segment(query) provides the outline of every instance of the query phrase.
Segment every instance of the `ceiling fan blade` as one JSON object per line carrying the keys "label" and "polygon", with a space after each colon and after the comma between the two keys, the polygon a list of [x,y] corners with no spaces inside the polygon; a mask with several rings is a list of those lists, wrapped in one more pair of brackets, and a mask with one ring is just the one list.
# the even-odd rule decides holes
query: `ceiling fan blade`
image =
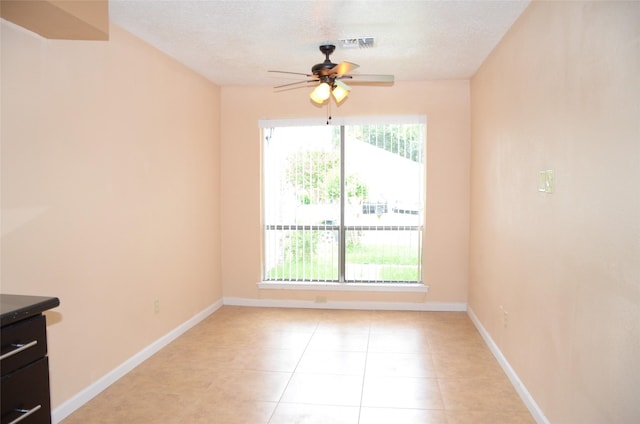
{"label": "ceiling fan blade", "polygon": [[353,74],[351,75],[343,75],[342,78],[345,79],[350,79],[354,83],[365,83],[369,82],[374,83],[394,83],[394,75],[387,75],[365,74]]}
{"label": "ceiling fan blade", "polygon": [[303,84],[316,83],[319,81],[314,79],[313,80],[299,81],[291,83],[281,85],[273,87],[275,89],[283,88],[286,87],[290,87],[296,85]]}
{"label": "ceiling fan blade", "polygon": [[311,74],[295,72],[283,71],[274,70],[270,70],[267,72],[276,73],[281,73],[288,74],[301,75],[309,77],[310,77],[314,76]]}
{"label": "ceiling fan blade", "polygon": [[329,74],[330,75],[336,75],[340,77],[359,67],[357,64],[348,62],[342,62],[330,69]]}

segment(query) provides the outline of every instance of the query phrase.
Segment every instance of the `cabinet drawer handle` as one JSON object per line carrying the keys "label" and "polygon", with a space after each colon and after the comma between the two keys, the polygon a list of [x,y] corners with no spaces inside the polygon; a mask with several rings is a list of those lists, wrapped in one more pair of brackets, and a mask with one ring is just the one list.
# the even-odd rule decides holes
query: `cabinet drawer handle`
{"label": "cabinet drawer handle", "polygon": [[29,410],[21,409],[16,409],[15,411],[20,413],[23,414],[9,423],[7,424],[15,424],[21,421],[41,409],[41,405],[38,405],[33,408]]}
{"label": "cabinet drawer handle", "polygon": [[0,361],[8,358],[12,356],[30,348],[38,344],[37,340],[34,340],[26,344],[12,344],[13,347],[17,348],[0,356]]}

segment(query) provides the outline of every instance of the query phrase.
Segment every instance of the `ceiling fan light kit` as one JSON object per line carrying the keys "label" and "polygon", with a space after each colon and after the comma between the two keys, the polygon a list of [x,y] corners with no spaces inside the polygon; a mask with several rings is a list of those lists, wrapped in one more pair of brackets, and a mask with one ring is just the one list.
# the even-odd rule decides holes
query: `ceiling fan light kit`
{"label": "ceiling fan light kit", "polygon": [[[340,80],[346,78],[355,82],[368,83],[393,83],[394,79],[394,75],[370,75],[348,74],[353,70],[357,69],[359,65],[349,62],[342,62],[338,64],[331,62],[330,55],[335,51],[335,45],[328,44],[319,46],[320,51],[325,55],[325,61],[312,66],[311,70],[311,74],[285,71],[268,71],[270,72],[302,75],[312,79],[282,85],[274,87],[276,89],[314,82],[320,83],[311,91],[310,96],[311,100],[318,104],[322,104],[328,100],[333,96],[337,103],[342,102],[352,89]],[[373,39],[368,36],[373,43]]]}

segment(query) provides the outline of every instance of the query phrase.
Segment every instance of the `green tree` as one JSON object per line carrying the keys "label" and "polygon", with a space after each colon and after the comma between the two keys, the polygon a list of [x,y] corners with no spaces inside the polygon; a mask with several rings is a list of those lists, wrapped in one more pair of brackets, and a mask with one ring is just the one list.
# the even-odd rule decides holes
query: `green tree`
{"label": "green tree", "polygon": [[[356,175],[350,175],[346,177],[345,190],[347,201],[351,201],[355,199],[357,201],[362,201],[367,198],[368,188],[364,182]],[[331,175],[328,186],[328,193],[331,200],[338,200],[340,196],[340,178],[338,173]]]}
{"label": "green tree", "polygon": [[[338,153],[317,150],[311,151],[297,152],[290,157],[288,162],[287,179],[298,194],[298,200],[304,204],[320,204],[340,200],[340,163]],[[345,192],[347,199],[354,199],[363,200],[367,197],[368,189],[362,180],[356,175],[347,175],[345,185]]]}
{"label": "green tree", "polygon": [[313,151],[296,152],[288,159],[289,167],[287,171],[287,180],[294,188],[298,194],[301,202],[306,204],[313,203],[326,203],[333,199],[330,184],[332,176],[339,172],[339,158],[336,153],[325,151],[317,150]]}

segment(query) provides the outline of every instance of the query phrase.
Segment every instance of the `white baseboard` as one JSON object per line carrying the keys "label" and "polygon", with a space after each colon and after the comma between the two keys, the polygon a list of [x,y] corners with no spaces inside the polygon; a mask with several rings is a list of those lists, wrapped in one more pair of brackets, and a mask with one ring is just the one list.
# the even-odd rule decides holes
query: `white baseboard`
{"label": "white baseboard", "polygon": [[468,307],[467,313],[502,368],[535,420],[537,424],[549,424],[548,420],[541,409],[537,404],[520,379],[491,337],[471,308],[472,307]]}
{"label": "white baseboard", "polygon": [[463,312],[467,310],[467,304],[462,302],[426,302],[422,303],[402,302],[384,302],[362,301],[337,301],[317,302],[310,300],[292,300],[270,299],[257,299],[230,297],[223,297],[223,305],[239,306],[262,307],[300,308],[319,309],[343,309],[366,310],[392,310],[415,311],[422,311]]}
{"label": "white baseboard", "polygon": [[153,355],[217,310],[223,305],[223,301],[219,300],[146,347],[134,355],[110,372],[75,395],[52,411],[52,423],[56,424],[60,422],[129,372]]}

